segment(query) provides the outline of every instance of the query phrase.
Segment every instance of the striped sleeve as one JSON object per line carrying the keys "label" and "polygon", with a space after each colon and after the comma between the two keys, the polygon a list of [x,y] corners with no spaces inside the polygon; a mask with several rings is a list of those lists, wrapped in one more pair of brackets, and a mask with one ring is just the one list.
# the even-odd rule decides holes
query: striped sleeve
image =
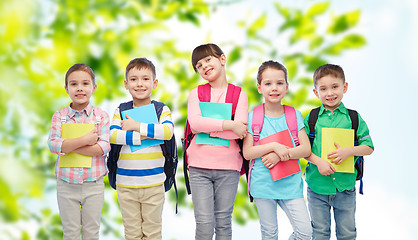
{"label": "striped sleeve", "polygon": [[121,125],[121,119],[120,115],[119,108],[117,108],[113,116],[110,128],[110,143],[114,144],[125,145],[140,145],[141,141],[139,132],[133,131],[128,131],[122,130]]}
{"label": "striped sleeve", "polygon": [[151,124],[141,123],[140,127],[140,131],[141,135],[146,136],[153,139],[165,140],[169,140],[172,138],[174,126],[171,116],[171,112],[169,108],[166,106],[164,106],[159,120],[159,123],[155,124]]}

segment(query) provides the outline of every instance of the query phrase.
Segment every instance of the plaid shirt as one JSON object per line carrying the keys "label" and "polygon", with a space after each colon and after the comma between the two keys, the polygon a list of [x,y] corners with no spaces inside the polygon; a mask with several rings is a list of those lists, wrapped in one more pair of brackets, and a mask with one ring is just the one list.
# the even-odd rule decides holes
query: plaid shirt
{"label": "plaid shirt", "polygon": [[[58,156],[55,166],[55,173],[57,177],[67,182],[77,184],[82,184],[83,182],[94,181],[107,174],[105,159],[106,154],[110,151],[109,134],[109,117],[107,113],[96,107],[94,107],[89,104],[86,108],[79,112],[73,109],[69,106],[54,113],[52,118],[50,134],[48,140],[48,145],[51,152],[59,155]],[[92,168],[58,167],[60,156],[64,154],[61,151],[62,144],[65,139],[61,138],[62,128],[62,122],[69,123],[95,123],[98,132],[99,140],[97,143],[103,150],[104,154],[100,156],[92,156]],[[100,121],[98,125],[96,123]]]}

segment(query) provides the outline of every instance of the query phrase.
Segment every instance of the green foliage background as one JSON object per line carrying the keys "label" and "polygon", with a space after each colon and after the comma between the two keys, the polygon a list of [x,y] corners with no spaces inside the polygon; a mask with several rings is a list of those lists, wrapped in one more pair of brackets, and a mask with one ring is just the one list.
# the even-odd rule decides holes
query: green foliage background
{"label": "green foliage background", "polygon": [[[4,226],[0,232],[0,238],[11,239],[61,239],[62,235],[59,214],[49,206],[56,203],[47,197],[55,194],[54,171],[55,156],[49,152],[46,141],[53,113],[70,102],[64,90],[64,76],[67,69],[75,63],[85,63],[91,66],[97,76],[98,90],[94,95],[94,104],[99,106],[112,104],[116,107],[116,103],[127,96],[122,84],[126,64],[135,57],[147,57],[155,62],[160,83],[154,97],[169,105],[175,117],[176,134],[181,135],[186,117],[188,92],[202,82],[198,74],[194,73],[190,63],[190,55],[194,45],[184,49],[178,46],[187,43],[190,35],[199,34],[205,36],[199,44],[213,41],[211,35],[215,30],[205,30],[204,26],[217,12],[230,5],[238,6],[242,1],[167,0],[107,1],[34,0],[0,1],[0,113],[0,223]],[[278,1],[264,1],[272,11],[260,13],[248,9],[236,18],[234,31],[244,37],[238,41],[229,36],[216,43],[225,51],[227,58],[227,74],[230,81],[241,86],[249,96],[250,110],[263,101],[256,89],[255,78],[258,66],[265,60],[274,59],[284,63],[288,70],[290,90],[284,101],[305,113],[312,107],[320,104],[310,93],[312,86],[312,73],[319,66],[349,50],[363,47],[366,43],[365,37],[356,33],[355,28],[360,19],[360,10],[353,10],[343,13],[333,11],[330,1],[308,1],[303,9],[286,6]],[[256,208],[247,200],[246,183],[242,177],[234,211],[234,221],[242,225],[252,219],[257,219]],[[111,209],[118,205],[113,191],[110,199],[106,199],[103,211],[102,228],[105,235],[120,238],[121,234],[114,226],[121,223],[120,217],[111,214]],[[178,173],[180,209],[192,207],[190,199],[186,197],[181,167]],[[178,35],[185,27],[194,31]],[[174,201],[174,194],[171,190],[169,200]],[[112,191],[107,185],[107,192]]]}

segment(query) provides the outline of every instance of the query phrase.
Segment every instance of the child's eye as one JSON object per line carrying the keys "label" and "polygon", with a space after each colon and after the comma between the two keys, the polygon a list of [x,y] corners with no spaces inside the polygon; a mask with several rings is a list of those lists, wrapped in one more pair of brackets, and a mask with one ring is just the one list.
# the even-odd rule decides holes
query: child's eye
{"label": "child's eye", "polygon": [[333,86],[334,89],[338,88],[338,86]]}
{"label": "child's eye", "polygon": [[268,86],[272,84],[270,82],[266,82],[265,85]]}
{"label": "child's eye", "polygon": [[73,86],[76,86],[76,83],[72,83],[69,85]]}
{"label": "child's eye", "polygon": [[146,77],[144,78],[142,79],[144,80],[148,80],[150,79]]}
{"label": "child's eye", "polygon": [[201,67],[200,63],[199,65],[196,65],[196,69],[200,69]]}
{"label": "child's eye", "polygon": [[325,91],[325,88],[320,88],[321,91]]}
{"label": "child's eye", "polygon": [[279,82],[278,85],[283,85],[284,83],[283,82]]}
{"label": "child's eye", "polygon": [[209,62],[211,59],[211,57],[208,57],[206,60],[206,62]]}

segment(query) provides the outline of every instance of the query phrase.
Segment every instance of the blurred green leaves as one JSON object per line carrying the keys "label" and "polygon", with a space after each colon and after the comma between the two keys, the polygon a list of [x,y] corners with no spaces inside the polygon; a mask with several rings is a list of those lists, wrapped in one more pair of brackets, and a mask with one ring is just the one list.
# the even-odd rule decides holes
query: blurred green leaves
{"label": "blurred green leaves", "polygon": [[[186,50],[179,48],[180,43],[188,42],[187,34],[180,38],[176,31],[183,31],[185,27],[202,32],[212,41],[210,31],[202,24],[220,9],[230,4],[235,8],[239,7],[240,1],[218,2],[200,0],[131,0],[125,1],[15,0],[0,3],[0,107],[0,186],[2,190],[0,197],[0,221],[13,225],[19,233],[19,239],[61,239],[61,227],[58,212],[52,212],[48,204],[33,209],[28,203],[42,203],[48,195],[54,194],[54,165],[56,157],[48,151],[46,143],[51,118],[54,112],[68,104],[69,100],[64,90],[64,76],[67,69],[75,63],[86,63],[95,71],[98,88],[93,97],[94,105],[106,104],[116,108],[116,102],[126,96],[123,84],[125,67],[130,60],[136,57],[149,57],[156,65],[159,85],[153,97],[166,103],[176,116],[176,134],[181,133],[187,116],[187,100],[189,91],[204,81],[193,70],[190,63],[190,54],[195,45]],[[256,77],[258,66],[264,61],[271,59],[284,63],[288,70],[289,92],[283,101],[302,111],[304,116],[310,108],[318,105],[319,101],[311,95],[313,70],[349,50],[361,48],[366,44],[366,39],[355,29],[361,18],[361,10],[352,10],[345,13],[334,13],[331,1],[308,3],[304,9],[288,7],[278,1],[264,3],[262,13],[256,9],[242,9],[247,14],[237,17],[234,32],[245,39],[238,39],[234,36],[225,36],[225,42],[215,42],[224,50],[227,57],[227,76],[230,81],[241,86],[249,97],[250,110],[263,101],[256,87]],[[258,219],[254,204],[249,204],[245,181],[241,178],[232,219],[239,224],[244,224],[251,219]],[[111,199],[106,199],[102,223],[104,234],[116,237],[121,235],[114,226],[121,225],[120,217],[111,216],[112,206],[117,206],[117,198],[113,194]],[[178,168],[179,206],[190,208],[192,204],[185,191],[182,167]],[[36,236],[21,228],[18,222],[32,223],[35,219]],[[169,192],[168,198],[174,207],[174,192]]]}

